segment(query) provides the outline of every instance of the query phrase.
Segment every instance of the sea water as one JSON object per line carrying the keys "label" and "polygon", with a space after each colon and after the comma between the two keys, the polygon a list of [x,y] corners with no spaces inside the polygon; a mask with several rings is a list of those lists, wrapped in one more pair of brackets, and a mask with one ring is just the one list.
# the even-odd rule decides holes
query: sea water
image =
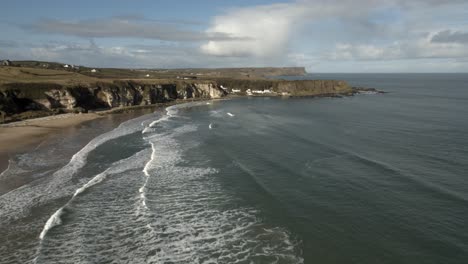
{"label": "sea water", "polygon": [[[287,98],[255,97],[172,106],[165,110],[126,121],[111,131],[105,131],[86,144],[63,164],[49,167],[36,175],[33,166],[24,167],[34,180],[0,195],[0,263],[465,263],[468,258],[468,108],[468,76],[463,74],[322,74],[305,76],[312,79],[344,79],[356,86],[374,87],[389,92],[385,94],[366,94],[340,98]],[[42,156],[25,153],[30,160],[43,158],[42,164],[48,161]],[[13,170],[4,172],[1,177],[11,177]]]}

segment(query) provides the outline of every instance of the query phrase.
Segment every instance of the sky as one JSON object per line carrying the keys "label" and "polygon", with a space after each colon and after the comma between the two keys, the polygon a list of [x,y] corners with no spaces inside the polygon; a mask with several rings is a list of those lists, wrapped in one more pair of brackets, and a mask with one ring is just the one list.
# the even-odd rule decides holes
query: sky
{"label": "sky", "polygon": [[76,1],[60,0],[16,0],[0,2],[2,13],[0,20],[0,59],[52,61],[94,67],[157,68],[190,68],[195,67],[212,68],[221,67],[304,66],[308,72],[468,72],[468,0],[462,0],[273,0],[186,0],[154,1],[148,0],[131,1],[123,0],[82,0]]}

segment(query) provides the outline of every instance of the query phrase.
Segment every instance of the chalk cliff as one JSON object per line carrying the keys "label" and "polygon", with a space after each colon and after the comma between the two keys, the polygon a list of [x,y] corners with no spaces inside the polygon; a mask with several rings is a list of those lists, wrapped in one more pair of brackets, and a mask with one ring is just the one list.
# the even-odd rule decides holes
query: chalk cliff
{"label": "chalk cliff", "polygon": [[291,81],[259,79],[255,80],[235,79],[217,79],[216,81],[198,80],[189,81],[171,80],[144,81],[130,80],[118,80],[111,82],[100,82],[77,85],[65,85],[54,83],[9,83],[0,85],[0,112],[5,122],[63,112],[85,112],[91,110],[108,109],[131,106],[148,105],[172,101],[178,99],[204,98],[208,99],[221,98],[228,95],[228,91],[233,89],[240,90],[239,95],[245,95],[247,90],[268,90],[274,92],[270,95],[311,96],[322,96],[349,95],[353,94],[353,89],[345,81],[322,80]]}

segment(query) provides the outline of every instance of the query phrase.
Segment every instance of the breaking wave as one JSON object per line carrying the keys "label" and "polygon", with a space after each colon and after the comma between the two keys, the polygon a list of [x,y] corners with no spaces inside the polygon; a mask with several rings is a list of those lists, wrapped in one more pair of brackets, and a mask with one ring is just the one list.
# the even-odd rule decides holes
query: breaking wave
{"label": "breaking wave", "polygon": [[77,196],[84,192],[91,187],[104,181],[109,175],[116,174],[141,167],[143,164],[144,158],[147,154],[149,150],[143,150],[128,158],[119,161],[112,164],[108,169],[101,173],[97,175],[81,187],[76,190],[70,200],[63,206],[56,211],[47,221],[39,237],[42,240],[46,236],[50,229],[62,223],[61,218],[64,214],[64,210],[72,203]]}

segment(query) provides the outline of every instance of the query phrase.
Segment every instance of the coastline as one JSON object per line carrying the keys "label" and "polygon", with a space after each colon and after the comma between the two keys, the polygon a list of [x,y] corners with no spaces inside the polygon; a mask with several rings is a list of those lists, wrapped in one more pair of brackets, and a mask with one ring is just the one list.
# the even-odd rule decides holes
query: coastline
{"label": "coastline", "polygon": [[[149,105],[122,107],[99,111],[94,112],[77,114],[71,113],[42,117],[13,122],[4,124],[0,124],[0,174],[8,168],[9,164],[9,160],[12,155],[23,153],[35,148],[47,139],[58,135],[68,129],[73,131],[70,133],[79,133],[79,126],[87,122],[99,119],[109,115],[132,113],[140,110],[151,109],[155,111],[172,105],[186,103],[194,101],[209,101],[214,99],[206,99],[183,100],[176,100],[165,103],[161,103]],[[128,118],[134,118],[132,116]]]}
{"label": "coastline", "polygon": [[90,113],[88,114],[65,114],[31,119],[0,125],[0,171],[3,172],[8,166],[8,162],[10,155],[21,153],[37,146],[44,140],[60,132],[65,129],[75,127],[85,122],[103,117],[94,113]]}

